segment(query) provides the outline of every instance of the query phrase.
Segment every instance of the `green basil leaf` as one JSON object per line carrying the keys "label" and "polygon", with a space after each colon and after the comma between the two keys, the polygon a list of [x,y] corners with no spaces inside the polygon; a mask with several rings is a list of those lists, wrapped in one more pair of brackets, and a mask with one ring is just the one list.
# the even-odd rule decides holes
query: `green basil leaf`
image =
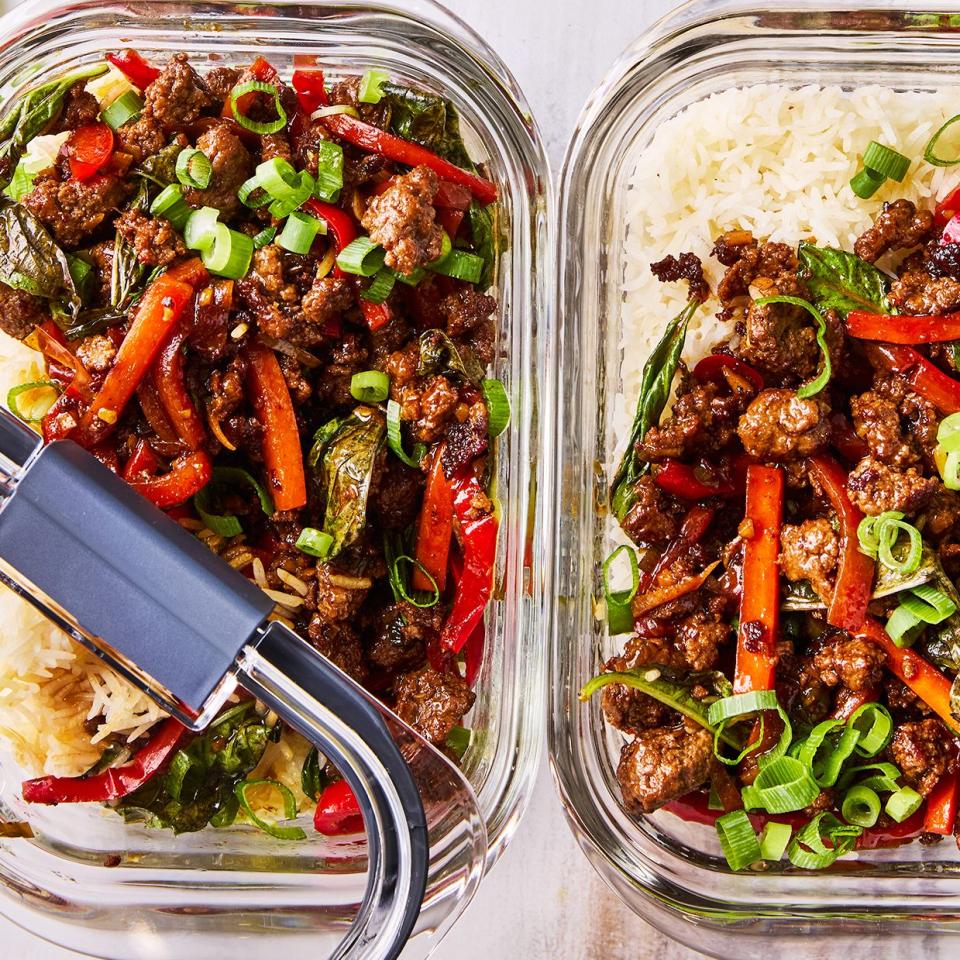
{"label": "green basil leaf", "polygon": [[663,335],[644,365],[635,416],[627,446],[612,482],[611,504],[618,519],[622,521],[635,501],[633,487],[637,479],[645,473],[649,465],[639,458],[636,448],[651,426],[657,423],[668,401],[683,349],[688,325],[700,303],[691,299],[676,318],[667,325]]}
{"label": "green basil leaf", "polygon": [[76,318],[81,308],[81,300],[74,283],[67,257],[38,218],[26,208],[18,204],[9,204],[0,208],[0,282],[47,300],[54,315]]}
{"label": "green basil leaf", "polygon": [[161,189],[173,183],[178,182],[176,174],[176,162],[183,148],[180,143],[174,142],[164,147],[157,153],[143,160],[131,173],[148,181]]}
{"label": "green basil leaf", "polygon": [[478,384],[483,377],[485,371],[471,350],[466,347],[459,349],[444,332],[436,329],[432,329],[423,333],[420,338],[420,359],[417,373],[420,377],[452,373],[471,383]]}
{"label": "green basil leaf", "polygon": [[371,407],[358,407],[339,426],[327,444],[322,459],[322,468],[327,494],[323,531],[334,539],[328,555],[332,558],[358,538],[366,523],[366,508],[374,466],[385,441],[386,425],[383,412]]}
{"label": "green basil leaf", "polygon": [[811,293],[812,300],[822,313],[834,308],[844,319],[851,310],[865,310],[881,313],[892,313],[887,297],[891,278],[871,264],[852,254],[832,248],[821,248],[801,241],[798,251],[798,256],[802,266],[802,275]]}

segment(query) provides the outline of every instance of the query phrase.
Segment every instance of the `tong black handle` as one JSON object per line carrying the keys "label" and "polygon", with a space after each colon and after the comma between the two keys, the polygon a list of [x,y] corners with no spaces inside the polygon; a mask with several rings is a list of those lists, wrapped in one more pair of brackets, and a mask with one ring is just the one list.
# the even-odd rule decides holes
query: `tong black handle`
{"label": "tong black handle", "polygon": [[400,955],[418,917],[425,892],[429,863],[427,818],[416,782],[381,714],[362,689],[283,624],[272,621],[256,644],[245,649],[238,659],[240,683],[326,754],[350,785],[362,810],[368,845],[368,883],[364,901],[348,933],[330,960],[347,956],[373,960],[393,960]]}

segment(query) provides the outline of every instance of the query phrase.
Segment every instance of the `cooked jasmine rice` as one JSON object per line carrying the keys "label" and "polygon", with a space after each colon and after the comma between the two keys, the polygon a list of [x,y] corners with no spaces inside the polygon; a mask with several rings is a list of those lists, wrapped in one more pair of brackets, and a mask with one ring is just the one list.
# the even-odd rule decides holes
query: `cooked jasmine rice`
{"label": "cooked jasmine rice", "polygon": [[[723,275],[724,267],[709,255],[715,238],[729,229],[748,229],[758,238],[794,243],[797,237],[850,250],[856,237],[869,226],[883,201],[903,197],[927,206],[960,182],[956,171],[927,164],[921,158],[930,136],[957,110],[954,92],[900,92],[874,85],[851,90],[813,85],[799,88],[771,84],[729,89],[693,104],[658,127],[650,141],[638,143],[626,195],[623,283],[624,301],[622,391],[615,413],[618,439],[629,431],[643,363],[667,321],[680,311],[687,297],[686,284],[662,284],[651,274],[649,263],[689,249],[702,259],[706,276],[713,288]],[[888,180],[869,201],[856,197],[848,183],[860,167],[861,152],[874,139],[906,155],[913,162],[902,184]],[[717,302],[711,299],[690,323],[684,358],[695,361],[731,331],[714,318]]]}

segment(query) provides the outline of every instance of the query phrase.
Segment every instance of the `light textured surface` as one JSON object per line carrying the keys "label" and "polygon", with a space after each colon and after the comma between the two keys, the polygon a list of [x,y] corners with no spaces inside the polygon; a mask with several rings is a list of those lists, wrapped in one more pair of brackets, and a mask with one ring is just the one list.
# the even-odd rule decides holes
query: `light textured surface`
{"label": "light textured surface", "polygon": [[[577,848],[563,817],[549,774],[544,767],[531,807],[515,840],[436,955],[441,960],[694,960],[698,955],[669,942],[623,907],[615,896],[607,890]],[[670,0],[589,0],[447,0],[448,5],[483,36],[509,65],[526,94],[546,141],[554,173],[559,169],[563,151],[584,102],[626,44],[671,6]],[[78,955],[46,944],[0,920],[0,957],[21,960],[76,960]]]}

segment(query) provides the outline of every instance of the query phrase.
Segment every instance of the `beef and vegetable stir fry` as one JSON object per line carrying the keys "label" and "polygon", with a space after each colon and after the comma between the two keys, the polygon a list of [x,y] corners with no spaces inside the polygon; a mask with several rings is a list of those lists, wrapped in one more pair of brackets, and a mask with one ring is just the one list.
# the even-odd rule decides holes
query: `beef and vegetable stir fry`
{"label": "beef and vegetable stir fry", "polygon": [[[766,241],[740,229],[717,237],[712,253],[726,270],[715,291],[710,290],[697,257],[684,253],[650,265],[660,281],[689,283],[689,305],[667,328],[645,367],[632,436],[611,485],[612,510],[628,539],[602,566],[606,616],[611,634],[630,634],[623,648],[583,690],[583,700],[599,691],[606,721],[626,736],[617,770],[625,808],[637,816],[665,808],[696,822],[715,823],[724,853],[734,870],[786,856],[798,868],[826,868],[847,851],[913,839],[931,843],[958,831],[960,687],[960,340],[960,188],[931,210],[902,199],[886,203],[851,251]],[[690,369],[681,359],[688,324],[712,294],[730,333]],[[852,188],[870,194],[886,176],[902,180],[910,161],[876,143],[864,156],[881,167],[855,177]]]}
{"label": "beef and vegetable stir fry", "polygon": [[[496,300],[489,295],[497,260],[496,189],[467,154],[454,105],[439,96],[395,84],[378,69],[329,83],[318,65],[296,69],[289,83],[262,57],[243,69],[221,66],[202,72],[182,53],[160,65],[126,49],[97,64],[34,88],[10,108],[0,129],[0,328],[39,350],[46,376],[10,390],[8,406],[50,440],[74,440],[260,585],[276,602],[276,614],[452,758],[463,752],[471,734],[464,726],[483,646],[483,614],[491,593],[498,520],[489,486],[493,440],[508,424],[505,387],[486,373],[496,354]],[[288,784],[249,778],[269,745],[290,733],[252,701],[233,705],[199,738],[169,719],[136,744],[106,742],[103,760],[85,778],[29,780],[23,794],[31,802],[102,801],[176,831],[230,824],[238,812],[279,837],[298,833],[259,817],[253,795],[272,788],[288,818],[297,812]],[[295,773],[324,833],[357,829],[359,811],[348,789],[312,750]]]}

